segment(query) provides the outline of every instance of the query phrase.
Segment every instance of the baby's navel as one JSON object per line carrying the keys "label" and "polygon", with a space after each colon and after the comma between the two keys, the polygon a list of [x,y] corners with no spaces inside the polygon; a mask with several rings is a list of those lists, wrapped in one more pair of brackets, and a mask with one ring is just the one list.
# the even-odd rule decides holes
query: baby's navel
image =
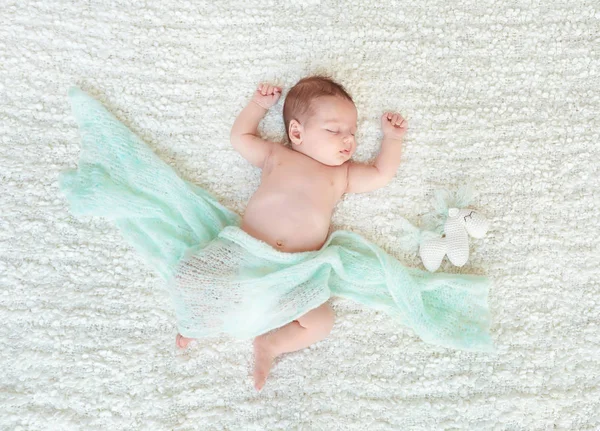
{"label": "baby's navel", "polygon": [[282,247],[283,245],[283,241],[279,240],[278,241],[277,239],[276,244],[278,247]]}

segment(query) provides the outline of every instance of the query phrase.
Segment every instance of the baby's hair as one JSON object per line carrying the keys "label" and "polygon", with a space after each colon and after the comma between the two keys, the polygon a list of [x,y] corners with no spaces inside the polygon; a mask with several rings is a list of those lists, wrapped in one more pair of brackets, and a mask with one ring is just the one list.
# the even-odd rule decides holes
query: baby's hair
{"label": "baby's hair", "polygon": [[292,119],[302,122],[314,114],[312,103],[316,98],[324,96],[335,96],[344,98],[353,103],[353,100],[344,87],[336,82],[331,77],[319,74],[303,78],[294,85],[289,91],[285,99],[283,110],[284,125],[285,125],[288,142],[290,142],[289,129],[289,124]]}

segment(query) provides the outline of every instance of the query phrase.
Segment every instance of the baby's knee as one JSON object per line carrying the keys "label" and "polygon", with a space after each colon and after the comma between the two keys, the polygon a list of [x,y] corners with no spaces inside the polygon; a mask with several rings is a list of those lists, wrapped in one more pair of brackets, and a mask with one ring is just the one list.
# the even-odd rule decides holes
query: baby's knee
{"label": "baby's knee", "polygon": [[331,309],[331,305],[327,304],[327,307],[325,307],[325,321],[329,323],[333,328],[333,323],[335,320],[335,310],[334,312],[332,307]]}
{"label": "baby's knee", "polygon": [[331,306],[328,303],[326,308],[325,315],[325,319],[324,323],[327,328],[328,328],[328,332],[330,332],[334,325],[335,319],[335,313]]}
{"label": "baby's knee", "polygon": [[330,305],[326,303],[325,305],[324,303],[320,312],[318,324],[323,332],[329,334],[334,326],[335,318],[335,313]]}
{"label": "baby's knee", "polygon": [[329,303],[325,303],[320,306],[314,309],[297,319],[300,325],[306,328],[314,327],[318,327],[324,331],[330,332],[333,326],[335,318],[335,314]]}

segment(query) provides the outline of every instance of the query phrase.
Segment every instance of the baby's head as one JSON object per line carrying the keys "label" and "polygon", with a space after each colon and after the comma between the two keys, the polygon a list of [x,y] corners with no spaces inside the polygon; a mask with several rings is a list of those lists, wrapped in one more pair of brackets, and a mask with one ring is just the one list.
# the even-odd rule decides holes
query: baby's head
{"label": "baby's head", "polygon": [[338,166],[350,159],[356,148],[355,136],[357,125],[357,110],[351,97],[342,86],[328,77],[320,75],[316,75],[302,79],[289,90],[284,103],[283,114],[287,135],[293,150],[300,152],[326,165],[333,166]]}

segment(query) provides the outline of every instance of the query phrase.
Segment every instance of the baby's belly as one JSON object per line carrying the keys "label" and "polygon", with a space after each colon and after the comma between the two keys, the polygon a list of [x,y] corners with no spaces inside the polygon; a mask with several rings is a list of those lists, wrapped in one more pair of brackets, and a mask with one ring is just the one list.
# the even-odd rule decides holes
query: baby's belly
{"label": "baby's belly", "polygon": [[260,196],[257,192],[251,199],[246,208],[242,221],[241,229],[252,236],[265,242],[277,249],[284,252],[296,252],[317,250],[321,248],[328,236],[330,225],[332,209],[326,202],[313,202],[306,200],[279,195]]}

